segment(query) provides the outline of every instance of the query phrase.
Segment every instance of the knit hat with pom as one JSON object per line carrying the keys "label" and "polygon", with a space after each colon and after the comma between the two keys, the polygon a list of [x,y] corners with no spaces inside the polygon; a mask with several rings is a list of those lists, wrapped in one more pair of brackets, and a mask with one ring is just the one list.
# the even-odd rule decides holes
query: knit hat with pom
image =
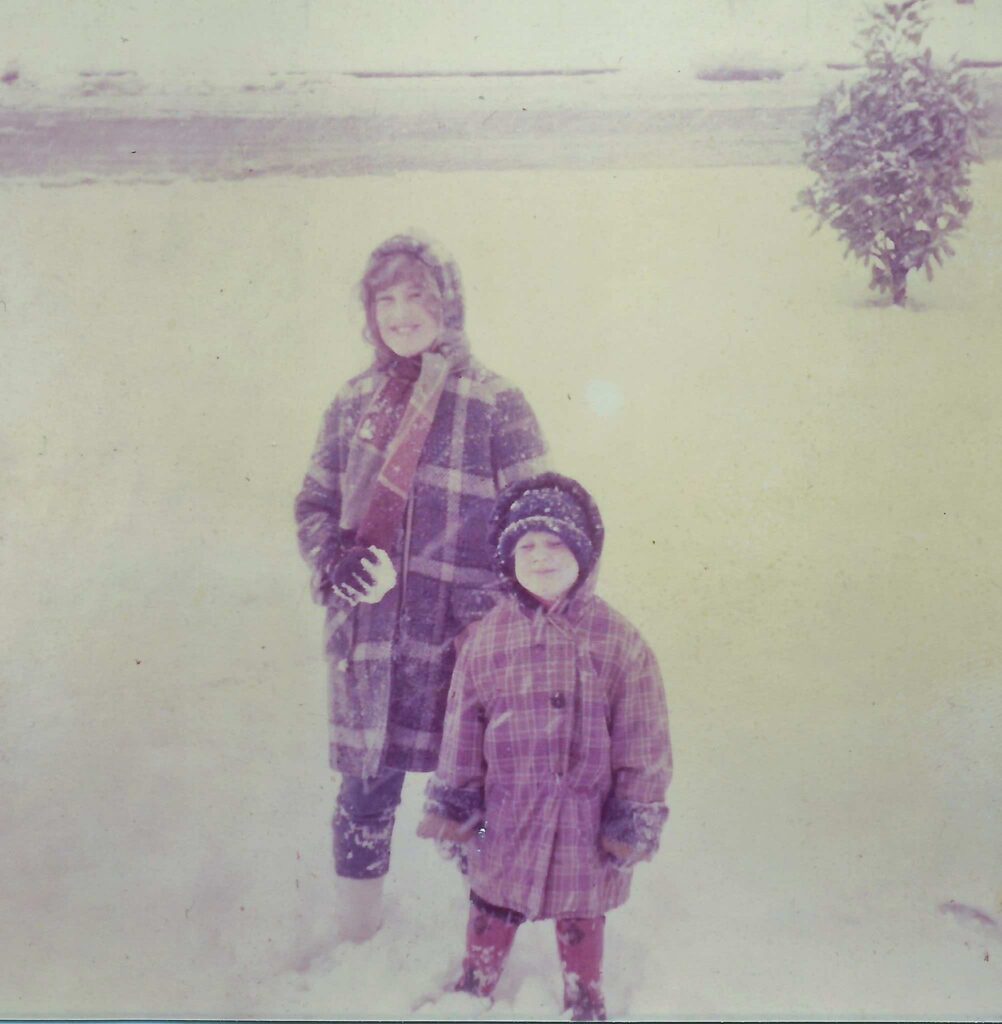
{"label": "knit hat with pom", "polygon": [[532,479],[511,485],[497,497],[490,538],[494,546],[496,564],[503,574],[510,577],[512,573],[514,548],[521,537],[533,530],[547,531],[561,538],[573,553],[583,578],[590,572],[600,551],[603,533],[601,518],[589,494],[575,481],[555,473],[546,473]]}

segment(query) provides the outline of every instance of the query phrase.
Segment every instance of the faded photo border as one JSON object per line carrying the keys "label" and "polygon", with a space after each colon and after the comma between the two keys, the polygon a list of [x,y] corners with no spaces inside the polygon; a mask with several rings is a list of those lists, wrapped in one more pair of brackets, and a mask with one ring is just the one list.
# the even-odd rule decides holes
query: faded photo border
{"label": "faded photo border", "polygon": [[999,528],[1002,353],[997,343],[1002,190],[1002,8],[985,0],[926,0],[932,59],[962,61],[985,106],[965,223],[929,275],[912,272],[903,306],[868,288],[871,273],[802,204],[813,177],[802,160],[821,96],[864,73],[856,40],[870,4],[780,0],[328,3],[0,1],[0,349],[3,353],[0,512],[0,771],[4,788],[0,1016],[29,1019],[545,1019],[562,1013],[560,961],[549,921],[523,927],[491,1006],[444,990],[461,963],[468,905],[466,881],[435,845],[417,837],[427,773],[405,780],[379,932],[366,944],[335,944],[331,822],[340,780],[330,769],[323,617],[297,546],[293,509],[325,411],[340,388],[372,360],[359,286],[370,252],[391,235],[415,231],[438,242],[460,270],[472,357],[518,387],[538,417],[556,469],[586,484],[607,524],[597,592],[646,638],[664,677],[676,763],[659,855],[636,869],[630,901],[608,914],[604,978],[609,1015],[622,1019],[977,1019],[996,1015],[1002,957]]}

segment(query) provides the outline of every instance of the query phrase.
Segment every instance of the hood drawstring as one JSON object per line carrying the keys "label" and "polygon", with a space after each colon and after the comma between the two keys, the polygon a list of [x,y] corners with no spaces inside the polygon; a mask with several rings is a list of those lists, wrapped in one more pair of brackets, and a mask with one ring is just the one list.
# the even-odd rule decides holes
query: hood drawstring
{"label": "hood drawstring", "polygon": [[531,614],[531,622],[530,641],[535,646],[541,645],[545,642],[544,637],[547,628],[552,628],[573,641],[576,637],[577,631],[573,623],[565,614],[568,609],[568,604],[562,601],[557,608],[548,609],[540,604]]}

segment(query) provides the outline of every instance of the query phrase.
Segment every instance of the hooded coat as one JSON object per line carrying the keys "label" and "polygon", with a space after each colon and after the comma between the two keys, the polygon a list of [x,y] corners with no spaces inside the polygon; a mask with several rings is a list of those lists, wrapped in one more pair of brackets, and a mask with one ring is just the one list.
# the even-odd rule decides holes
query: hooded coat
{"label": "hooded coat", "polygon": [[[602,519],[589,495],[573,481],[549,473],[540,480],[572,489],[587,511],[595,567],[559,602],[548,610],[514,589],[465,635],[451,688],[438,769],[428,787],[427,811],[458,822],[480,822],[466,852],[471,888],[482,899],[533,918],[594,917],[624,903],[629,894],[632,864],[655,853],[668,810],[663,801],[673,768],[665,694],[655,657],[637,630],[594,592],[603,537]],[[492,539],[495,548],[510,505],[531,482],[506,489],[493,520]],[[628,844],[634,851],[628,861],[618,861],[600,849],[602,835]]]}
{"label": "hooded coat", "polygon": [[331,591],[331,573],[341,554],[354,544],[354,537],[340,527],[350,444],[370,403],[394,368],[394,357],[370,334],[376,349],[373,365],[344,385],[324,415],[310,465],[294,505],[301,553],[313,571],[312,594],[326,608],[325,643],[328,671],[331,766],[344,774],[371,778],[384,767],[418,771],[433,771],[437,761],[446,700],[455,658],[453,640],[459,631],[490,608],[496,596],[490,559],[483,542],[495,497],[506,485],[539,472],[545,465],[545,446],[536,418],[520,390],[470,357],[463,329],[463,306],[457,270],[418,240],[402,235],[376,252],[402,251],[416,254],[434,270],[445,300],[445,332],[435,348],[447,356],[451,368],[419,460],[405,514],[388,552],[397,573],[397,584],[379,603],[351,605]]}

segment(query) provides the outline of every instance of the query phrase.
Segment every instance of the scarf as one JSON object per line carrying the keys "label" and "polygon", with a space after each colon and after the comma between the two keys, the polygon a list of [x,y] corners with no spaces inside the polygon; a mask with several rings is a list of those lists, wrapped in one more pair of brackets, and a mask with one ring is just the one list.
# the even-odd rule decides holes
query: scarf
{"label": "scarf", "polygon": [[340,527],[354,533],[357,544],[377,547],[389,552],[402,521],[418,463],[442,393],[455,361],[437,351],[427,351],[417,360],[396,360],[388,366],[389,376],[375,394],[349,443]]}

